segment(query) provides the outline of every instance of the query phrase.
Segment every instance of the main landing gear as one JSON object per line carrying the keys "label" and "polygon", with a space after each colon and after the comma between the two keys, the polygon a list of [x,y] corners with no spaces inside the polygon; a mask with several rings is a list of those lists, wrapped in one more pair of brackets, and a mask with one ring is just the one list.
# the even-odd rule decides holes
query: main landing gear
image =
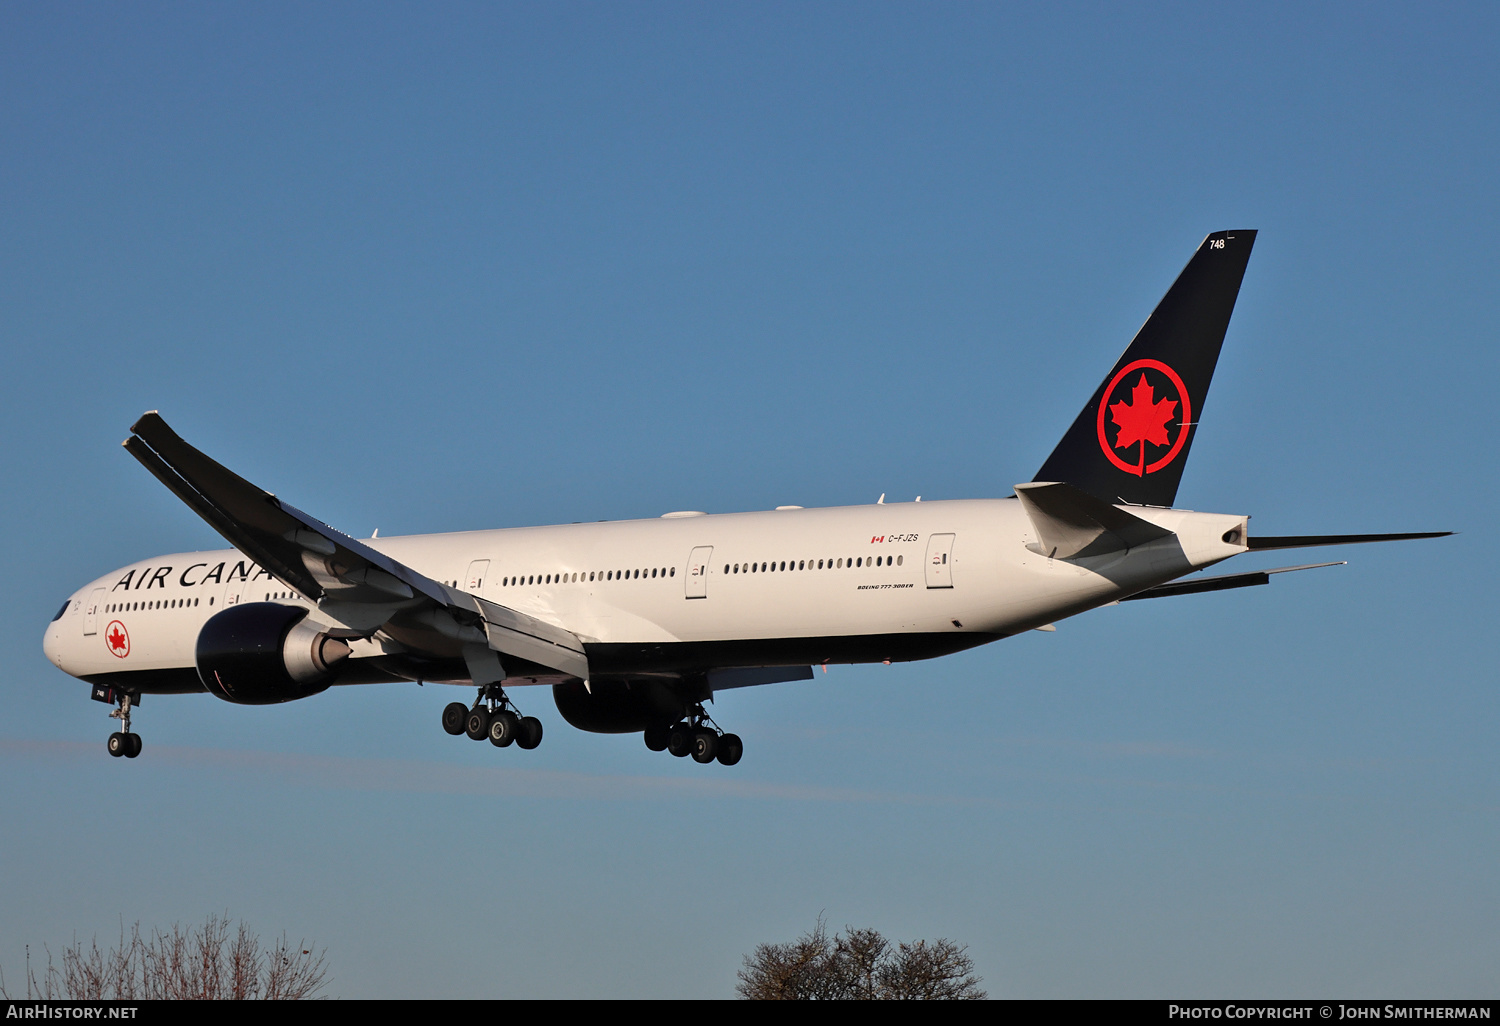
{"label": "main landing gear", "polygon": [[645,744],[652,751],[666,751],[678,758],[691,755],[695,762],[706,764],[716,760],[727,767],[739,763],[743,753],[743,745],[739,735],[723,732],[705,711],[700,703],[693,703],[685,719],[669,726],[663,725],[648,727],[644,733]]}
{"label": "main landing gear", "polygon": [[445,731],[454,736],[465,734],[471,739],[481,741],[487,739],[496,747],[508,747],[513,743],[525,750],[535,749],[542,741],[543,725],[536,717],[521,716],[499,684],[481,686],[473,707],[469,707],[459,702],[450,703],[443,710],[442,721]]}
{"label": "main landing gear", "polygon": [[123,730],[110,734],[107,743],[107,750],[112,757],[136,758],[142,752],[142,741],[139,735],[131,732],[130,719],[130,712],[132,704],[132,696],[127,692],[116,692],[118,708],[109,714],[111,718],[120,719]]}

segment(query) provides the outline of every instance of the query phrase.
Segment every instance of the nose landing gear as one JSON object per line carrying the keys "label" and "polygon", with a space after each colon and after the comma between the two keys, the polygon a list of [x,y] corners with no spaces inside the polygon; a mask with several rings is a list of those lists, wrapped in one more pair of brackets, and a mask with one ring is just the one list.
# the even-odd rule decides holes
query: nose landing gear
{"label": "nose landing gear", "polygon": [[743,744],[738,735],[723,732],[705,711],[700,703],[693,703],[685,719],[669,726],[654,726],[646,729],[644,736],[646,746],[653,751],[666,751],[678,758],[690,756],[699,764],[707,764],[716,760],[727,767],[739,763],[743,753]]}
{"label": "nose landing gear", "polygon": [[107,750],[112,757],[136,758],[142,752],[142,741],[139,735],[131,732],[130,719],[133,697],[129,692],[115,691],[111,688],[100,689],[96,687],[95,696],[96,700],[117,703],[118,707],[108,715],[121,721],[122,730],[110,734],[107,743]]}
{"label": "nose landing gear", "polygon": [[521,715],[502,688],[497,683],[481,686],[473,707],[468,707],[458,702],[451,703],[443,709],[442,722],[445,731],[454,736],[465,734],[471,739],[481,741],[487,739],[496,747],[507,747],[514,743],[524,750],[535,749],[542,742],[543,726],[538,718]]}

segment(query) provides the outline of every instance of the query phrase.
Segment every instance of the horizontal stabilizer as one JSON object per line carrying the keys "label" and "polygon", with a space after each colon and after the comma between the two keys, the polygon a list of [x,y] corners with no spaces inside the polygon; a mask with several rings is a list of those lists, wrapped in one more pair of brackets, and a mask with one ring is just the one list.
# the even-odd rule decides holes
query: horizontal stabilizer
{"label": "horizontal stabilizer", "polygon": [[1249,550],[1270,550],[1340,544],[1363,543],[1432,538],[1453,535],[1451,531],[1384,534],[1308,536],[1250,536],[1247,542]]}
{"label": "horizontal stabilizer", "polygon": [[1052,482],[1034,482],[1015,486],[1016,494],[1036,530],[1042,551],[1051,558],[1068,558],[1092,556],[1127,549],[1170,536],[1172,532],[1133,515],[1069,484]]}
{"label": "horizontal stabilizer", "polygon": [[1288,572],[1345,564],[1341,561],[1335,562],[1275,568],[1269,570],[1212,577],[1188,581],[1175,581],[1160,585],[1126,597],[1122,601],[1208,592],[1268,584],[1271,575]]}

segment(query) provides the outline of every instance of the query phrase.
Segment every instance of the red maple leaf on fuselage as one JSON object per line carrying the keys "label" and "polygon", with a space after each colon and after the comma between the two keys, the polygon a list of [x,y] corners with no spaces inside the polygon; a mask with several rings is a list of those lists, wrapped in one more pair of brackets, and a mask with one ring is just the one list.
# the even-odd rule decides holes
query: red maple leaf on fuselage
{"label": "red maple leaf on fuselage", "polygon": [[1117,402],[1110,406],[1111,415],[1119,429],[1114,447],[1122,449],[1141,442],[1140,464],[1143,472],[1145,465],[1144,442],[1161,447],[1169,443],[1166,426],[1175,413],[1179,401],[1174,399],[1154,400],[1154,390],[1143,371],[1138,382],[1133,388],[1131,403]]}
{"label": "red maple leaf on fuselage", "polygon": [[125,647],[126,641],[124,634],[117,628],[108,635],[108,642],[112,650],[120,650]]}

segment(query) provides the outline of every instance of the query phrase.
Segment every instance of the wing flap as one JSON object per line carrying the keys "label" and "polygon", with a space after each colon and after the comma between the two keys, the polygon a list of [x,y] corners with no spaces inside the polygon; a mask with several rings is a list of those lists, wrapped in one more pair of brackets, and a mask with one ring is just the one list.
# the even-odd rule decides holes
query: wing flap
{"label": "wing flap", "polygon": [[482,618],[482,628],[492,649],[556,669],[587,681],[589,677],[588,659],[582,641],[569,631],[515,610],[466,593],[456,593],[471,602]]}

